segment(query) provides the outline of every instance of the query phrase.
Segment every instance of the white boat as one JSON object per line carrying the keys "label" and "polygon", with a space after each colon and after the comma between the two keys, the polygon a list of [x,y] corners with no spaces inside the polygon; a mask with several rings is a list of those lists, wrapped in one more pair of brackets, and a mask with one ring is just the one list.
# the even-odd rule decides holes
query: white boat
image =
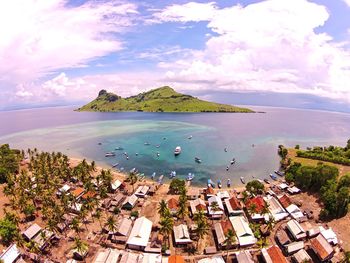
{"label": "white boat", "polygon": [[156,174],[156,172],[153,172],[151,176],[151,177],[154,181]]}
{"label": "white boat", "polygon": [[241,182],[244,184],[245,184],[245,180],[244,177],[240,177]]}
{"label": "white boat", "polygon": [[192,139],[193,136],[191,134],[188,138],[188,139]]}
{"label": "white boat", "polygon": [[172,178],[176,177],[176,171],[172,171],[170,174],[170,178]]}
{"label": "white boat", "polygon": [[162,184],[162,182],[164,175],[161,175],[158,180],[158,183],[161,184]]}
{"label": "white boat", "polygon": [[150,145],[150,143],[149,142],[145,142],[144,145]]}
{"label": "white boat", "polygon": [[230,187],[231,185],[231,180],[229,179],[227,179],[227,187]]}
{"label": "white boat", "polygon": [[119,163],[116,163],[112,165],[113,168],[119,165]]}
{"label": "white boat", "polygon": [[177,146],[174,151],[174,154],[175,156],[180,154],[181,152],[181,147],[179,146]]}
{"label": "white boat", "polygon": [[106,154],[105,152],[105,157],[111,157],[115,156],[115,153],[113,152],[107,152]]}
{"label": "white boat", "polygon": [[198,157],[195,157],[195,162],[200,163],[203,161]]}
{"label": "white boat", "polygon": [[186,179],[188,181],[192,181],[193,180],[195,175],[192,173],[188,173],[188,175]]}

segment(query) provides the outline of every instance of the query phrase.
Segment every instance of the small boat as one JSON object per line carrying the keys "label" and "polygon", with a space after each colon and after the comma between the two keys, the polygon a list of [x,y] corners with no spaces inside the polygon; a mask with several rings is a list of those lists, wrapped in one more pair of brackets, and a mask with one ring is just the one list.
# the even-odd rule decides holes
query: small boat
{"label": "small boat", "polygon": [[221,189],[222,188],[222,184],[220,178],[217,182],[218,188]]}
{"label": "small boat", "polygon": [[177,146],[174,151],[174,155],[176,156],[180,154],[181,152],[181,147],[179,146]]}
{"label": "small boat", "polygon": [[235,164],[236,161],[235,158],[233,158],[230,163],[231,165]]}
{"label": "small boat", "polygon": [[150,145],[150,143],[149,142],[145,142],[144,145]]}
{"label": "small boat", "polygon": [[275,170],[274,173],[282,177],[286,174],[284,172]]}
{"label": "small boat", "polygon": [[98,145],[102,145],[101,141],[100,143],[99,141]]}
{"label": "small boat", "polygon": [[120,164],[118,163],[116,163],[112,165],[112,168],[116,167]]}
{"label": "small boat", "polygon": [[188,181],[192,181],[193,180],[195,175],[192,173],[188,173],[188,175],[186,179]]}
{"label": "small boat", "polygon": [[192,139],[193,136],[191,134],[188,138],[188,139]]}
{"label": "small boat", "polygon": [[229,170],[229,166],[227,166],[226,169],[227,172]]}
{"label": "small boat", "polygon": [[122,153],[126,156],[128,156],[128,153],[126,152]]}
{"label": "small boat", "polygon": [[203,161],[198,157],[195,157],[195,162],[200,163]]}
{"label": "small boat", "polygon": [[156,148],[159,148],[160,146],[161,145],[156,145]]}
{"label": "small boat", "polygon": [[270,184],[270,181],[269,180],[265,178],[264,181],[266,184]]}
{"label": "small boat", "polygon": [[163,140],[166,140],[166,137],[163,137]]}
{"label": "small boat", "polygon": [[270,172],[270,176],[273,180],[277,180],[277,179],[276,175],[275,175],[271,173]]}
{"label": "small boat", "polygon": [[265,182],[263,180],[259,179],[257,179],[257,181],[263,184]]}
{"label": "small boat", "polygon": [[136,174],[137,173],[137,169],[136,168],[132,168],[129,172],[132,174]]}
{"label": "small boat", "polygon": [[255,147],[255,144],[252,144],[252,147]]}
{"label": "small boat", "polygon": [[164,175],[160,175],[159,180],[158,178],[158,183],[161,184],[164,177]]}
{"label": "small boat", "polygon": [[172,178],[176,177],[176,171],[171,171],[170,176],[170,178]]}
{"label": "small boat", "polygon": [[156,154],[158,158],[160,155],[160,153],[158,152]]}
{"label": "small boat", "polygon": [[120,172],[121,170],[121,172],[125,170],[124,166],[123,168],[122,166],[119,170]]}
{"label": "small boat", "polygon": [[116,155],[114,152],[107,152],[106,154],[105,152],[105,157],[112,157]]}
{"label": "small boat", "polygon": [[118,147],[115,148],[115,150],[123,150],[123,148],[118,146]]}
{"label": "small boat", "polygon": [[227,148],[224,148],[224,151],[227,152]]}
{"label": "small boat", "polygon": [[151,176],[151,179],[154,180],[156,175],[156,172],[153,172]]}
{"label": "small boat", "polygon": [[138,156],[138,153],[135,153],[136,156]]}
{"label": "small boat", "polygon": [[126,160],[129,160],[129,156],[126,156]]}
{"label": "small boat", "polygon": [[210,179],[208,179],[208,184],[207,182],[208,188],[210,186],[214,188],[215,188],[215,183],[212,183],[214,182]]}
{"label": "small boat", "polygon": [[231,180],[229,179],[227,179],[227,187],[230,187],[231,185]]}
{"label": "small boat", "polygon": [[240,177],[240,179],[243,185],[244,183],[245,185],[245,181],[244,177]]}

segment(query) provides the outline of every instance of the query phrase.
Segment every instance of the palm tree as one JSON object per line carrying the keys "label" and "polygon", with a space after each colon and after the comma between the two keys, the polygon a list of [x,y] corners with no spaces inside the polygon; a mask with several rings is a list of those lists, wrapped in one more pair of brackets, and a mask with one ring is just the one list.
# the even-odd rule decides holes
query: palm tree
{"label": "palm tree", "polygon": [[161,217],[165,217],[166,211],[169,210],[167,206],[167,202],[163,199],[159,202],[158,212],[160,216]]}
{"label": "palm tree", "polygon": [[229,229],[225,236],[226,239],[225,242],[227,253],[227,262],[229,262],[229,250],[231,246],[235,243],[236,239],[236,237],[232,229]]}
{"label": "palm tree", "polygon": [[101,233],[103,228],[101,221],[102,217],[102,213],[101,210],[98,209],[94,215],[94,219],[95,217],[98,221],[101,229]]}
{"label": "palm tree", "polygon": [[177,215],[180,218],[184,219],[185,217],[188,213],[187,205],[187,201],[186,188],[182,189],[180,194],[179,201],[179,209]]}
{"label": "palm tree", "polygon": [[252,203],[248,208],[249,214],[252,216],[257,213],[257,205],[254,203]]}
{"label": "palm tree", "polygon": [[77,249],[76,250],[83,258],[85,254],[88,249],[88,245],[87,243],[83,241],[79,238],[76,237],[74,240],[74,242],[73,249]]}
{"label": "palm tree", "polygon": [[71,223],[71,227],[78,235],[80,239],[80,233],[81,231],[80,226],[80,222],[77,218],[73,218],[72,222]]}
{"label": "palm tree", "polygon": [[208,234],[209,230],[208,224],[207,223],[205,219],[204,221],[198,222],[197,225],[196,232],[198,236],[197,248],[198,250],[200,240],[204,238],[204,236]]}
{"label": "palm tree", "polygon": [[269,219],[270,220],[266,221],[267,228],[270,233],[272,231],[274,226],[276,222],[273,216],[271,215],[269,215]]}
{"label": "palm tree", "polygon": [[117,229],[116,221],[114,216],[109,216],[105,225],[109,232],[110,232],[114,233]]}
{"label": "palm tree", "polygon": [[138,178],[136,174],[132,173],[130,173],[127,178],[128,182],[129,181],[133,188],[133,193],[134,191],[134,186],[138,180]]}
{"label": "palm tree", "polygon": [[168,217],[165,217],[160,220],[160,224],[161,228],[160,229],[160,234],[161,232],[165,236],[168,241],[169,247],[170,245],[170,238],[169,238],[172,232],[174,223],[173,218],[170,216],[166,216]]}
{"label": "palm tree", "polygon": [[[218,203],[219,202],[213,201],[210,205],[211,210],[214,215],[215,213],[216,212],[221,210]],[[212,225],[213,223],[213,216],[212,218]]]}

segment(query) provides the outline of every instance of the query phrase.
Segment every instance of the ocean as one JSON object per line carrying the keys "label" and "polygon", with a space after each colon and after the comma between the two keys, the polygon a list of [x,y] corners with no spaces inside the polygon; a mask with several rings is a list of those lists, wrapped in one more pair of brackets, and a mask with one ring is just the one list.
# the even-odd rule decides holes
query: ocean
{"label": "ocean", "polygon": [[[186,178],[188,173],[195,173],[193,184],[198,185],[205,185],[209,177],[215,182],[221,179],[224,185],[229,177],[234,185],[241,185],[240,179],[242,175],[247,182],[253,178],[267,179],[270,173],[279,168],[279,158],[277,154],[277,145],[282,144],[292,148],[299,143],[303,148],[316,145],[345,145],[350,136],[350,114],[320,111],[291,109],[253,106],[252,109],[266,113],[152,113],[136,112],[112,113],[75,112],[73,107],[62,107],[0,112],[0,144],[9,143],[11,147],[23,149],[36,148],[47,151],[60,151],[69,156],[94,160],[100,165],[111,168],[113,164],[118,163],[117,169],[123,167],[125,171],[135,168],[149,176],[154,172],[158,175],[164,174],[167,179],[171,171],[176,171],[179,178]],[[182,150],[181,154],[175,157],[173,153],[176,146],[181,146]],[[105,152],[115,151],[116,157],[105,157]],[[195,157],[199,157],[203,163],[195,163]],[[234,157],[236,162],[233,166],[229,163]],[[124,150],[115,150],[118,146]],[[130,158],[126,158],[125,152]]]}

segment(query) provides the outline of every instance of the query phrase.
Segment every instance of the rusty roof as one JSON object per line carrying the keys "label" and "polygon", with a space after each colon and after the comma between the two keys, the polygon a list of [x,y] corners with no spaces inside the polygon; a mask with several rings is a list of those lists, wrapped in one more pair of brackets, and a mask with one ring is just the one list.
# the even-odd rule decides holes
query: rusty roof
{"label": "rusty roof", "polygon": [[173,198],[172,198],[168,200],[168,208],[171,209],[175,209],[179,207],[179,203],[177,199]]}
{"label": "rusty roof", "polygon": [[85,190],[84,188],[79,187],[77,188],[76,189],[72,191],[72,194],[76,197],[80,196]]}
{"label": "rusty roof", "polygon": [[312,248],[316,253],[322,261],[326,259],[333,253],[333,249],[327,241],[322,235],[318,235],[317,237],[310,240],[310,243]]}
{"label": "rusty roof", "polygon": [[256,208],[256,213],[258,213],[258,214],[262,212],[264,208],[265,204],[263,197],[259,196],[252,198],[247,201],[245,205],[246,205],[247,208],[251,207],[251,205],[255,204]]}
{"label": "rusty roof", "polygon": [[177,255],[173,255],[168,258],[168,263],[185,263],[184,258],[181,256]]}
{"label": "rusty roof", "polygon": [[282,252],[278,247],[278,246],[275,245],[267,249],[267,253],[268,253],[273,263],[288,263]]}
{"label": "rusty roof", "polygon": [[242,207],[239,201],[235,195],[233,196],[229,199],[229,203],[230,203],[232,209],[235,210],[241,210],[242,208]]}
{"label": "rusty roof", "polygon": [[278,198],[280,203],[282,204],[284,208],[286,208],[292,204],[292,202],[288,195],[284,194],[284,195]]}

